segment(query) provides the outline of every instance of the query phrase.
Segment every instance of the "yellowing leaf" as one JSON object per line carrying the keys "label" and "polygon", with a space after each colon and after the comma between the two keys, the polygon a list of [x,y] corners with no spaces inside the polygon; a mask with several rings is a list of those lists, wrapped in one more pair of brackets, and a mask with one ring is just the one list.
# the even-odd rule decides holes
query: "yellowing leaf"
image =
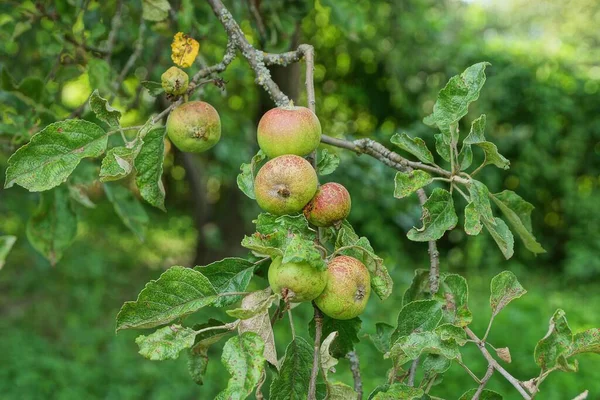
{"label": "yellowing leaf", "polygon": [[184,68],[190,67],[193,63],[197,56],[199,51],[199,44],[196,40],[181,32],[179,32],[175,35],[171,46],[172,48],[172,53],[171,57],[173,62],[177,65]]}

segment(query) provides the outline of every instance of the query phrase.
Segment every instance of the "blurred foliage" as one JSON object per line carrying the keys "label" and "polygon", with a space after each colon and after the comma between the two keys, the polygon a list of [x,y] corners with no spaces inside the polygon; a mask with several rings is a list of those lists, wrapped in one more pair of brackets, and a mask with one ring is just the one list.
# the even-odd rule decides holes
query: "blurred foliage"
{"label": "blurred foliage", "polygon": [[[421,136],[432,149],[434,131],[420,121],[431,112],[437,91],[452,76],[477,61],[491,61],[487,83],[467,119],[487,113],[488,135],[511,162],[511,170],[485,169],[491,191],[507,187],[534,204],[533,223],[536,236],[549,253],[536,257],[517,244],[515,258],[506,263],[487,235],[467,237],[456,230],[439,242],[443,269],[468,275],[475,332],[483,332],[487,323],[488,280],[500,269],[511,269],[530,292],[500,315],[489,338],[496,347],[509,346],[514,360],[508,371],[519,377],[532,377],[536,372],[532,354],[535,343],[546,333],[547,321],[558,306],[565,309],[574,332],[597,324],[600,240],[600,213],[596,212],[600,188],[600,51],[598,47],[600,4],[592,0],[561,2],[511,0],[498,5],[454,0],[336,1],[260,1],[261,21],[252,16],[246,2],[228,2],[252,44],[274,51],[286,51],[298,39],[316,46],[317,112],[327,135],[373,138],[387,144],[396,131]],[[133,332],[114,334],[114,316],[123,301],[132,299],[142,286],[170,264],[193,265],[196,249],[205,262],[245,253],[238,244],[259,210],[235,186],[239,166],[256,154],[255,125],[260,113],[269,107],[244,60],[236,59],[222,76],[227,82],[226,91],[207,85],[200,95],[220,110],[224,139],[211,151],[191,160],[169,149],[165,170],[168,215],[146,207],[153,222],[143,245],[123,227],[98,187],[89,189],[95,209],[77,208],[80,220],[77,240],[54,269],[26,243],[25,225],[39,198],[18,188],[0,191],[0,233],[19,237],[0,275],[0,364],[0,392],[8,398],[211,398],[223,385],[220,350],[213,346],[205,387],[198,389],[188,378],[184,360],[154,363],[137,355]],[[142,7],[136,2],[126,2],[110,64],[89,48],[104,49],[117,1],[58,0],[54,1],[5,1],[0,6],[0,173],[3,177],[8,156],[44,125],[74,114],[93,121],[90,111],[81,107],[95,87],[107,98],[135,47]],[[392,198],[394,171],[372,160],[330,148],[341,157],[341,167],[326,179],[344,184],[353,196],[352,222],[359,234],[368,236],[380,256],[384,257],[396,284],[395,292],[385,303],[373,298],[363,319],[363,329],[372,333],[376,321],[394,322],[402,297],[415,269],[427,266],[426,245],[406,241],[405,233],[419,222],[421,213],[415,196],[400,201]],[[124,113],[123,125],[136,125],[167,106],[164,98],[151,98],[139,83],[144,80],[157,81],[170,65],[170,40],[180,30],[200,41],[200,64],[188,69],[191,75],[203,65],[219,62],[227,40],[210,9],[202,2],[171,0],[174,12],[167,21],[149,24],[142,53],[118,89],[113,104]],[[572,398],[580,387],[600,392],[600,373],[589,356],[581,358],[580,374],[558,373],[542,385],[544,399]],[[374,388],[388,368],[368,340],[359,344],[366,390]],[[456,398],[474,384],[456,365],[445,377],[443,397]],[[278,353],[283,354],[290,335],[284,322],[277,325]],[[304,337],[311,307],[299,307],[295,323]],[[485,373],[484,361],[473,346],[469,364],[478,375]],[[351,382],[347,361],[341,359],[336,372],[344,382]],[[513,394],[505,381],[493,378],[489,388]],[[281,86],[301,84],[302,80],[282,82],[292,74],[283,70]],[[483,156],[475,150],[475,165]]]}

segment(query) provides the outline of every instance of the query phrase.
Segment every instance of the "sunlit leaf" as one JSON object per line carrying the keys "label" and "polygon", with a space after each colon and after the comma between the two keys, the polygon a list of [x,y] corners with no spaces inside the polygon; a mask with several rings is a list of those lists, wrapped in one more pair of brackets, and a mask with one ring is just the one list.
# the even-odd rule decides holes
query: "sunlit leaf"
{"label": "sunlit leaf", "polygon": [[191,67],[197,56],[199,51],[199,43],[191,37],[179,31],[174,37],[171,47],[172,51],[171,58],[174,63],[183,68]]}
{"label": "sunlit leaf", "polygon": [[395,176],[395,183],[394,198],[402,198],[406,197],[432,182],[432,178],[430,174],[421,170],[414,170],[408,173],[402,172],[397,172]]}
{"label": "sunlit leaf", "polygon": [[143,335],[138,336],[135,341],[140,348],[139,353],[146,358],[152,360],[158,360],[177,359],[181,351],[192,346],[194,343],[196,333],[193,329],[179,325],[171,325],[159,329],[147,336]]}

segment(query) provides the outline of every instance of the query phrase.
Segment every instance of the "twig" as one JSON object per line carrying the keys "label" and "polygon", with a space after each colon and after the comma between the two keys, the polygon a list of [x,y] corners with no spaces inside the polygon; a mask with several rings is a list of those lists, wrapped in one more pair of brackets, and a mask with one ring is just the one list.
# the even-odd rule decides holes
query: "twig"
{"label": "twig", "polygon": [[[439,289],[439,252],[437,249],[436,241],[433,240],[428,242],[428,251],[430,259],[430,270],[429,275],[430,291],[432,295],[436,293]],[[424,190],[422,188],[417,191],[417,195],[420,203],[422,208],[427,200],[427,196]]]}
{"label": "twig", "polygon": [[236,51],[236,47],[233,41],[229,40],[226,47],[226,50],[222,59],[219,63],[202,69],[197,72],[193,77],[191,81],[190,87],[188,90],[188,94],[191,94],[195,87],[196,83],[202,79],[207,77],[215,73],[219,73],[225,71],[229,65],[235,58]]}
{"label": "twig", "polygon": [[310,381],[309,386],[308,396],[308,400],[316,400],[316,385],[319,369],[319,352],[321,340],[322,330],[323,316],[319,308],[313,303],[314,310],[315,328],[314,349],[313,358],[313,362]]}
{"label": "twig", "polygon": [[362,400],[363,396],[363,387],[360,369],[360,361],[357,353],[353,350],[354,351],[349,352],[346,356],[350,363],[350,368],[353,376],[354,384],[354,389],[357,394],[357,400]]}
{"label": "twig", "polygon": [[472,398],[472,400],[479,400],[479,398],[484,389],[487,384],[487,383],[492,376],[494,371],[494,367],[490,364],[489,363],[486,373],[482,379],[481,380],[476,392],[475,393]]}
{"label": "twig", "polygon": [[259,12],[257,4],[257,0],[248,0],[248,6],[251,13],[256,23],[261,39],[261,43],[265,43],[264,42],[267,36],[266,29],[262,17]]}
{"label": "twig", "polygon": [[414,386],[414,382],[417,368],[419,363],[419,358],[416,358],[411,364],[409,371],[408,380],[407,384],[412,387]]}
{"label": "twig", "polygon": [[106,47],[105,62],[110,63],[113,51],[116,38],[120,28],[122,24],[121,13],[122,15],[123,1],[121,0],[117,0],[116,11],[111,21],[111,29],[107,40]]}
{"label": "twig", "polygon": [[475,341],[479,349],[490,365],[506,378],[517,390],[522,395],[525,400],[531,400],[531,397],[525,390],[518,379],[515,378],[498,363],[488,351],[485,346],[485,343],[478,338],[470,328],[466,327],[464,329],[468,336]]}

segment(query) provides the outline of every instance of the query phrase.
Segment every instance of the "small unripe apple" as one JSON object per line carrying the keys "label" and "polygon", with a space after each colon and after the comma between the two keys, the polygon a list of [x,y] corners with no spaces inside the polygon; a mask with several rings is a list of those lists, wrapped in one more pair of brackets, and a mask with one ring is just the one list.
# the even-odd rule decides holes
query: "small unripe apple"
{"label": "small unripe apple", "polygon": [[161,77],[161,83],[163,88],[167,94],[174,95],[182,95],[187,91],[189,83],[189,78],[187,73],[182,70],[178,68],[173,66],[163,73]]}
{"label": "small unripe apple", "polygon": [[200,101],[192,101],[183,104],[174,109],[169,115],[166,125],[167,133],[171,141],[176,147],[185,152],[198,153],[208,150],[218,142],[221,136],[221,124],[219,114],[210,104]]}
{"label": "small unripe apple", "polygon": [[315,196],[304,208],[304,214],[310,223],[318,227],[327,227],[340,224],[349,214],[351,209],[351,201],[350,194],[344,186],[338,183],[332,182],[321,185]]}
{"label": "small unripe apple", "polygon": [[259,146],[266,155],[271,158],[286,154],[292,154],[300,156],[306,156],[317,148],[321,139],[321,126],[317,117],[310,109],[303,107],[290,106],[288,107],[280,107],[272,109],[265,113],[259,122],[257,132],[257,138]]}
{"label": "small unripe apple", "polygon": [[316,173],[310,163],[303,158],[295,155],[283,155],[270,160],[260,169],[255,178],[254,184],[255,196],[258,204],[263,210],[276,215],[282,215],[296,213],[302,210],[305,205],[311,200],[317,190],[318,181]]}
{"label": "small unripe apple", "polygon": [[268,275],[268,281],[274,293],[281,293],[292,302],[298,302],[311,301],[321,294],[326,285],[327,271],[320,271],[305,262],[295,263],[282,263],[282,258],[278,257],[274,259],[269,268]]}
{"label": "small unripe apple", "polygon": [[315,303],[323,313],[332,318],[342,320],[351,319],[361,314],[364,310],[367,304],[370,294],[370,275],[365,265],[360,261],[355,258],[348,256],[338,256],[329,262],[327,270],[328,276],[326,286],[320,296],[315,299]]}

